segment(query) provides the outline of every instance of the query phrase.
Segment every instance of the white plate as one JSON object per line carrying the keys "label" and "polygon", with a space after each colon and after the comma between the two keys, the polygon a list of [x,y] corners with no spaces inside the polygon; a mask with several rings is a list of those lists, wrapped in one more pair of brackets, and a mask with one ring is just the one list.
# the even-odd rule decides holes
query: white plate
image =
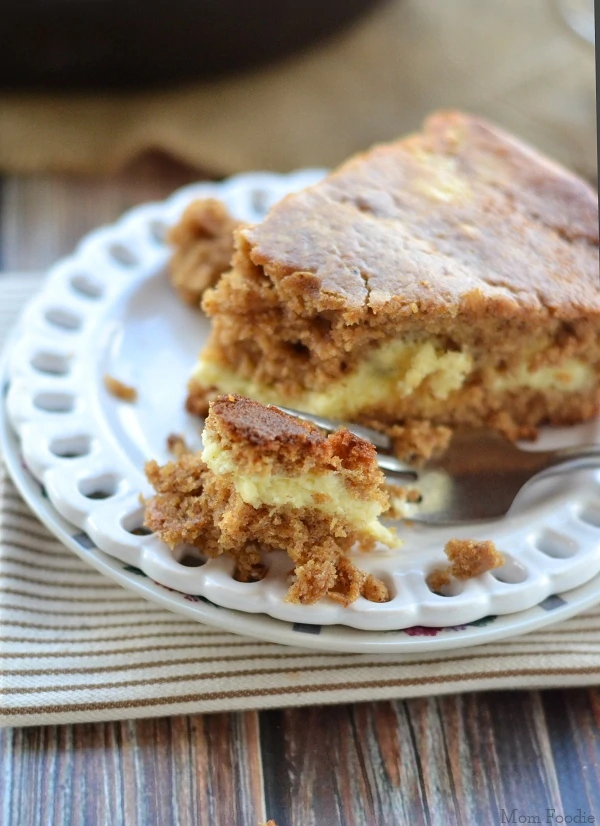
{"label": "white plate", "polygon": [[[138,207],[113,226],[98,230],[83,240],[74,255],[54,266],[40,294],[29,305],[19,325],[9,354],[7,410],[20,439],[24,461],[34,477],[42,482],[54,509],[88,538],[84,540],[171,589],[210,599],[214,604],[293,623],[348,626],[365,631],[393,631],[404,627],[462,625],[495,615],[525,611],[556,593],[580,586],[600,572],[600,471],[583,471],[551,478],[532,486],[506,519],[467,529],[400,528],[406,543],[400,552],[384,551],[358,555],[359,566],[386,579],[394,596],[390,602],[377,605],[361,598],[347,609],[325,599],[313,606],[292,605],[283,600],[290,563],[284,552],[268,556],[268,575],[260,583],[244,584],[232,579],[233,562],[225,556],[191,568],[181,563],[157,537],[131,533],[142,523],[138,494],[151,492],[141,471],[146,458],[166,459],[165,438],[171,432],[183,432],[192,445],[199,445],[199,421],[184,414],[185,384],[209,325],[200,313],[181,304],[170,289],[163,270],[169,254],[162,240],[164,226],[174,222],[192,198],[210,194],[221,198],[241,219],[256,220],[262,210],[285,193],[318,179],[322,172],[306,171],[289,176],[258,174],[234,178],[223,184],[190,186],[163,203]],[[432,594],[425,582],[429,570],[444,561],[442,547],[449,537],[492,538],[508,559],[504,568],[470,581],[450,597]],[[598,422],[577,428],[546,433],[540,445],[599,440]],[[140,400],[134,406],[120,402],[105,392],[101,378],[106,372],[138,388]],[[94,498],[98,492],[112,494],[104,499]]]}
{"label": "white plate", "polygon": [[600,574],[585,584],[568,592],[550,596],[531,609],[502,616],[488,616],[470,624],[436,628],[419,626],[386,632],[363,631],[338,625],[322,626],[316,624],[288,623],[260,614],[247,614],[215,605],[205,598],[173,591],[145,576],[141,570],[123,563],[97,549],[89,540],[88,536],[62,518],[51,504],[42,485],[31,475],[23,463],[18,440],[8,424],[5,409],[0,406],[0,444],[7,469],[21,494],[32,510],[53,534],[80,557],[106,576],[131,591],[169,610],[197,621],[252,638],[288,645],[327,651],[354,653],[408,653],[431,652],[461,648],[497,641],[529,632],[566,619],[600,602]]}

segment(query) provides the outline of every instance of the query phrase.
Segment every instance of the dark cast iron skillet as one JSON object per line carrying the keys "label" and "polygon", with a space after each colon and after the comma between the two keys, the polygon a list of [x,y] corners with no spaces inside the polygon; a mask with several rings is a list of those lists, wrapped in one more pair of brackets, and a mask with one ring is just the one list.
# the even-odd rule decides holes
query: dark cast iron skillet
{"label": "dark cast iron skillet", "polygon": [[232,72],[290,54],[334,32],[380,0],[137,0],[0,0],[0,85],[3,89],[64,87],[81,88],[141,87]]}

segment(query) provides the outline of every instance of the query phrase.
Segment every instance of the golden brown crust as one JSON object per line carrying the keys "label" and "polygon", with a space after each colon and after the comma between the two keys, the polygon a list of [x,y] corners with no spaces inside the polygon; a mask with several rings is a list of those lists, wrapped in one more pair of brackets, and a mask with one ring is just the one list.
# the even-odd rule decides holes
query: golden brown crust
{"label": "golden brown crust", "polygon": [[207,288],[214,285],[223,272],[228,269],[233,252],[233,233],[241,224],[230,215],[224,204],[214,198],[195,200],[187,207],[178,223],[170,229],[167,239],[174,249],[170,264],[170,275],[173,285],[183,300],[198,307],[202,295]]}
{"label": "golden brown crust", "polygon": [[263,451],[280,451],[284,445],[295,451],[303,451],[319,455],[319,450],[326,440],[322,434],[314,425],[291,416],[271,405],[266,406],[238,394],[228,394],[217,397],[210,405],[211,416],[208,426],[217,430],[225,438],[235,443],[241,442],[246,447],[257,448]]}
{"label": "golden brown crust", "polygon": [[322,465],[326,466],[331,453],[327,440],[316,427],[292,417],[271,406],[267,406],[235,394],[216,397],[209,405],[209,412],[205,423],[206,433],[215,439],[226,444],[229,455],[241,472],[264,475],[275,473],[285,473],[289,475],[299,475]]}
{"label": "golden brown crust", "polygon": [[319,184],[281,200],[262,223],[241,231],[251,261],[262,269],[278,287],[295,274],[301,274],[301,292],[308,295],[312,312],[338,311],[353,323],[370,315],[471,314],[471,299],[480,296],[505,317],[523,316],[527,312],[567,319],[577,318],[582,312],[600,314],[597,247],[598,243],[597,197],[589,185],[488,122],[453,111],[430,116],[422,132],[356,156]]}

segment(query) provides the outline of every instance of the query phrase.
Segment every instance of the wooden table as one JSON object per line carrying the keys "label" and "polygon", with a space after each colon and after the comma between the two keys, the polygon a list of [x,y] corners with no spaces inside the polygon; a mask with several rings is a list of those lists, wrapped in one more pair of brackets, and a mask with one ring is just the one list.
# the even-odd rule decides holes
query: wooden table
{"label": "wooden table", "polygon": [[[600,822],[600,690],[578,690],[473,694],[407,701],[169,718],[141,721],[6,730],[0,731],[0,825],[5,826],[151,826],[255,826],[271,817],[280,826],[403,826],[463,824],[549,823],[547,810],[574,817],[581,811],[579,823]],[[81,235],[97,225],[112,221],[125,209],[144,200],[158,199],[199,175],[158,156],[148,156],[116,178],[99,180],[64,177],[3,179],[0,206],[0,270],[38,270],[72,249]]]}

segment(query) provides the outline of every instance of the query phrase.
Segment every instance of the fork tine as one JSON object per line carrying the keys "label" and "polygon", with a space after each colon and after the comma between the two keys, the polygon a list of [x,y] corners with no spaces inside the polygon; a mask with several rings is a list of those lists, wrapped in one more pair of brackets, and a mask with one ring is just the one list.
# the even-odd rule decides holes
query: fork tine
{"label": "fork tine", "polygon": [[418,479],[418,472],[409,465],[390,455],[377,453],[377,463],[380,468],[386,472],[401,476],[408,480],[414,480]]}

